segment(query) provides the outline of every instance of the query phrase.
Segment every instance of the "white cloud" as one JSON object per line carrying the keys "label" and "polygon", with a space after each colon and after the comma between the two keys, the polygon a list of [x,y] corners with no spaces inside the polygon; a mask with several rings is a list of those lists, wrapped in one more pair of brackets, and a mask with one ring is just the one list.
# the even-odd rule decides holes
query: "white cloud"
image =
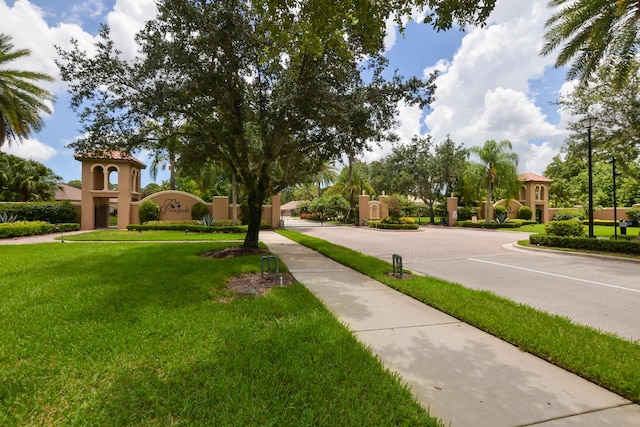
{"label": "white cloud", "polygon": [[49,160],[57,154],[57,152],[54,148],[35,139],[27,139],[17,142],[12,142],[11,147],[6,143],[2,146],[1,151],[25,159],[36,160],[34,161],[45,162]]}
{"label": "white cloud", "polygon": [[541,173],[559,148],[566,134],[565,123],[553,124],[536,104],[535,96],[530,87],[530,82],[540,78],[553,63],[553,57],[540,57],[539,52],[543,42],[544,24],[551,12],[546,7],[546,0],[535,0],[527,3],[499,0],[488,27],[472,29],[464,38],[451,63],[441,61],[425,70],[425,75],[437,68],[441,73],[436,82],[437,88],[431,112],[425,117],[425,122],[436,141],[443,141],[448,133],[457,142],[466,146],[481,145],[488,139],[509,139],[520,158],[520,170]]}
{"label": "white cloud", "polygon": [[117,46],[123,53],[126,58],[132,59],[138,53],[138,47],[135,41],[135,36],[144,26],[146,22],[156,17],[157,11],[154,0],[116,0],[114,8],[108,15],[107,22],[111,29],[112,33],[112,37]]}

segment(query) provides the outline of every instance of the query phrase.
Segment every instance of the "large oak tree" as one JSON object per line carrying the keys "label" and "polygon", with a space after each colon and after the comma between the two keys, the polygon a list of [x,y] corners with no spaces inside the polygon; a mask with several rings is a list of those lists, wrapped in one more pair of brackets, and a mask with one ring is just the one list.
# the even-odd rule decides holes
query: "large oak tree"
{"label": "large oak tree", "polygon": [[[103,28],[95,56],[82,51],[76,46],[70,51],[61,51],[60,68],[73,96],[72,105],[78,111],[87,136],[73,144],[75,150],[89,152],[98,149],[166,149],[166,139],[179,136],[180,146],[175,148],[184,162],[220,161],[242,185],[248,206],[248,229],[245,245],[257,247],[262,203],[273,193],[320,170],[325,162],[346,153],[353,154],[369,148],[372,143],[389,137],[394,124],[397,102],[402,99],[424,105],[430,101],[432,84],[414,79],[404,81],[397,76],[387,81],[382,77],[386,62],[381,55],[387,17],[404,13],[413,5],[431,8],[426,18],[438,29],[447,29],[456,21],[463,23],[482,23],[493,7],[494,1],[438,0],[375,2],[357,0],[340,2],[286,0],[272,1],[230,0],[160,0],[158,4],[159,15],[137,37],[141,52],[133,62],[126,62],[114,47],[107,27]],[[150,122],[174,131],[164,133],[160,140],[145,133]]]}

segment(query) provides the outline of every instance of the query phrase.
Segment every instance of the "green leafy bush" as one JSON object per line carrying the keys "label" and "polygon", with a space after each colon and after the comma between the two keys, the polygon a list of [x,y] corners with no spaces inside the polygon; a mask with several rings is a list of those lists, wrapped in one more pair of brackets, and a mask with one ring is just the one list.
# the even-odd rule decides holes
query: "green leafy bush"
{"label": "green leafy bush", "polygon": [[152,200],[148,199],[141,203],[138,208],[138,212],[140,223],[144,224],[149,221],[157,221],[159,218],[160,206]]}
{"label": "green leafy bush", "polygon": [[483,220],[476,221],[475,223],[471,220],[467,220],[463,221],[458,221],[455,226],[470,228],[498,229],[501,228],[515,228],[519,227],[524,224],[520,222],[507,222],[503,223],[495,222],[490,222],[488,223]]}
{"label": "green leafy bush", "polygon": [[629,254],[640,254],[640,241],[636,240],[616,239],[597,239],[585,237],[571,237],[557,236],[536,234],[530,236],[530,244],[543,246],[584,250],[588,250]]}
{"label": "green leafy bush", "polygon": [[[127,230],[134,231],[159,230],[176,231],[183,231],[209,233],[246,233],[248,226],[242,225],[232,226],[232,220],[216,220],[214,226],[208,226],[196,223],[187,223],[184,221],[169,221],[165,222],[159,221],[152,221],[142,224],[131,224],[127,226]],[[262,221],[260,227],[262,229],[270,229],[271,226]]]}
{"label": "green leafy bush", "polygon": [[473,207],[460,206],[459,208],[458,206],[458,220],[460,221],[464,221],[471,220],[473,216],[479,217],[478,216],[478,212],[477,208]]}
{"label": "green leafy bush", "polygon": [[557,212],[554,216],[553,221],[579,220],[585,220],[586,216],[582,210],[574,209],[564,209]]}
{"label": "green leafy bush", "polygon": [[209,210],[208,208],[204,203],[200,202],[197,202],[192,206],[191,211],[191,215],[192,219],[197,220],[201,220],[204,216],[209,214]]}
{"label": "green leafy bush", "polygon": [[397,230],[415,230],[419,228],[419,225],[414,222],[410,222],[406,221],[402,222],[394,220],[388,220],[388,222],[385,222],[386,219],[392,217],[387,217],[379,221],[373,220],[368,223],[370,228],[386,229]]}
{"label": "green leafy bush", "polygon": [[626,211],[626,213],[627,217],[636,224],[640,223],[640,208],[633,208]]}
{"label": "green leafy bush", "polygon": [[69,223],[53,224],[42,221],[18,221],[11,223],[4,223],[0,224],[0,238],[8,238],[48,234],[58,232],[77,231],[81,227],[76,223]]}
{"label": "green leafy bush", "polygon": [[560,236],[565,236],[580,237],[584,236],[585,232],[584,227],[581,221],[577,220],[563,220],[559,221],[555,220],[548,223],[544,225],[547,235]]}
{"label": "green leafy bush", "polygon": [[531,220],[533,215],[532,210],[530,207],[526,206],[521,206],[518,211],[518,219],[527,220]]}
{"label": "green leafy bush", "polygon": [[28,202],[26,203],[16,203],[0,204],[0,213],[5,213],[8,215],[15,215],[19,220],[26,221],[42,221],[52,223],[71,223],[78,222],[79,212],[70,202]]}

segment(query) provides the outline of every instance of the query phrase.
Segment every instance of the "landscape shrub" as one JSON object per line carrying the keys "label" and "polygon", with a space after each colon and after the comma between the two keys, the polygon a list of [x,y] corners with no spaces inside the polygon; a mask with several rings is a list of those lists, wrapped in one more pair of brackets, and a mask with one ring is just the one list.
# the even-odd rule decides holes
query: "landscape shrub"
{"label": "landscape shrub", "polygon": [[464,221],[471,220],[473,216],[479,217],[478,216],[478,212],[477,208],[473,207],[459,206],[458,209],[458,220],[460,221]]}
{"label": "landscape shrub", "polygon": [[579,209],[564,209],[557,212],[554,216],[553,221],[579,220],[585,220],[586,217],[583,211]]}
{"label": "landscape shrub", "polygon": [[533,215],[532,210],[530,207],[526,206],[521,206],[518,211],[518,219],[527,220],[531,220]]}
{"label": "landscape shrub", "polygon": [[501,205],[499,205],[495,207],[494,212],[494,218],[498,223],[502,224],[507,222],[508,220],[508,212],[507,208]]}
{"label": "landscape shrub", "polygon": [[415,223],[412,218],[402,217],[402,223],[399,219],[395,220],[390,217],[386,217],[379,221],[375,220],[369,221],[369,227],[372,228],[384,229],[399,230],[415,230],[419,228],[419,225]]}
{"label": "landscape shrub", "polygon": [[[195,222],[189,223],[185,221],[169,221],[165,222],[161,221],[152,221],[142,224],[131,224],[127,225],[127,229],[131,231],[145,231],[152,230],[201,232],[202,233],[246,233],[248,226],[242,225],[232,226],[232,220],[216,220],[213,226],[207,226],[199,224]],[[270,225],[262,221],[260,227],[262,229],[271,229]]]}
{"label": "landscape shrub", "polygon": [[547,235],[560,236],[565,236],[580,237],[584,236],[585,232],[584,227],[581,221],[577,220],[563,220],[559,221],[555,220],[548,223],[544,226]]}
{"label": "landscape shrub", "polygon": [[0,238],[8,238],[47,234],[57,232],[62,232],[75,231],[79,230],[80,226],[78,223],[67,223],[53,224],[43,221],[18,221],[10,223],[0,223]]}
{"label": "landscape shrub", "polygon": [[197,202],[192,206],[191,211],[191,215],[192,219],[197,220],[198,220],[202,219],[205,215],[209,214],[209,210],[208,208],[204,203],[200,202]]}
{"label": "landscape shrub", "polygon": [[634,225],[637,225],[640,221],[640,208],[633,208],[626,211],[626,214],[629,219],[630,220],[634,222]]}
{"label": "landscape shrub", "polygon": [[149,221],[157,221],[159,218],[160,206],[151,199],[147,199],[139,205],[138,210],[139,222],[143,224]]}
{"label": "landscape shrub", "polygon": [[544,246],[561,248],[598,251],[640,255],[640,241],[636,240],[618,239],[599,239],[584,237],[571,237],[557,236],[536,234],[529,237],[530,244]]}
{"label": "landscape shrub", "polygon": [[78,222],[79,212],[69,201],[66,202],[36,202],[14,203],[4,203],[0,204],[0,213],[5,213],[10,216],[16,216],[19,221],[42,221],[52,223],[71,223]]}
{"label": "landscape shrub", "polygon": [[520,222],[507,222],[503,223],[495,222],[490,222],[488,223],[483,220],[476,221],[475,223],[471,220],[467,220],[463,221],[458,221],[455,226],[470,228],[498,229],[501,228],[515,228],[519,227],[524,224]]}

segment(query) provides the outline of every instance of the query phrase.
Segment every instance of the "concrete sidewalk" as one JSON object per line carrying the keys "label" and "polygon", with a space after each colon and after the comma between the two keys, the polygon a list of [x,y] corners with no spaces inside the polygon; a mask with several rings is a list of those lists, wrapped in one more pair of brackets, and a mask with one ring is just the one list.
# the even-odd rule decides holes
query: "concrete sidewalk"
{"label": "concrete sidewalk", "polygon": [[640,426],[640,406],[582,379],[477,329],[421,303],[273,232],[261,232],[260,239],[285,263],[294,277],[308,288],[366,345],[391,369],[399,373],[410,386],[416,398],[436,416],[455,427],[478,426],[545,426],[549,427],[572,426]]}

